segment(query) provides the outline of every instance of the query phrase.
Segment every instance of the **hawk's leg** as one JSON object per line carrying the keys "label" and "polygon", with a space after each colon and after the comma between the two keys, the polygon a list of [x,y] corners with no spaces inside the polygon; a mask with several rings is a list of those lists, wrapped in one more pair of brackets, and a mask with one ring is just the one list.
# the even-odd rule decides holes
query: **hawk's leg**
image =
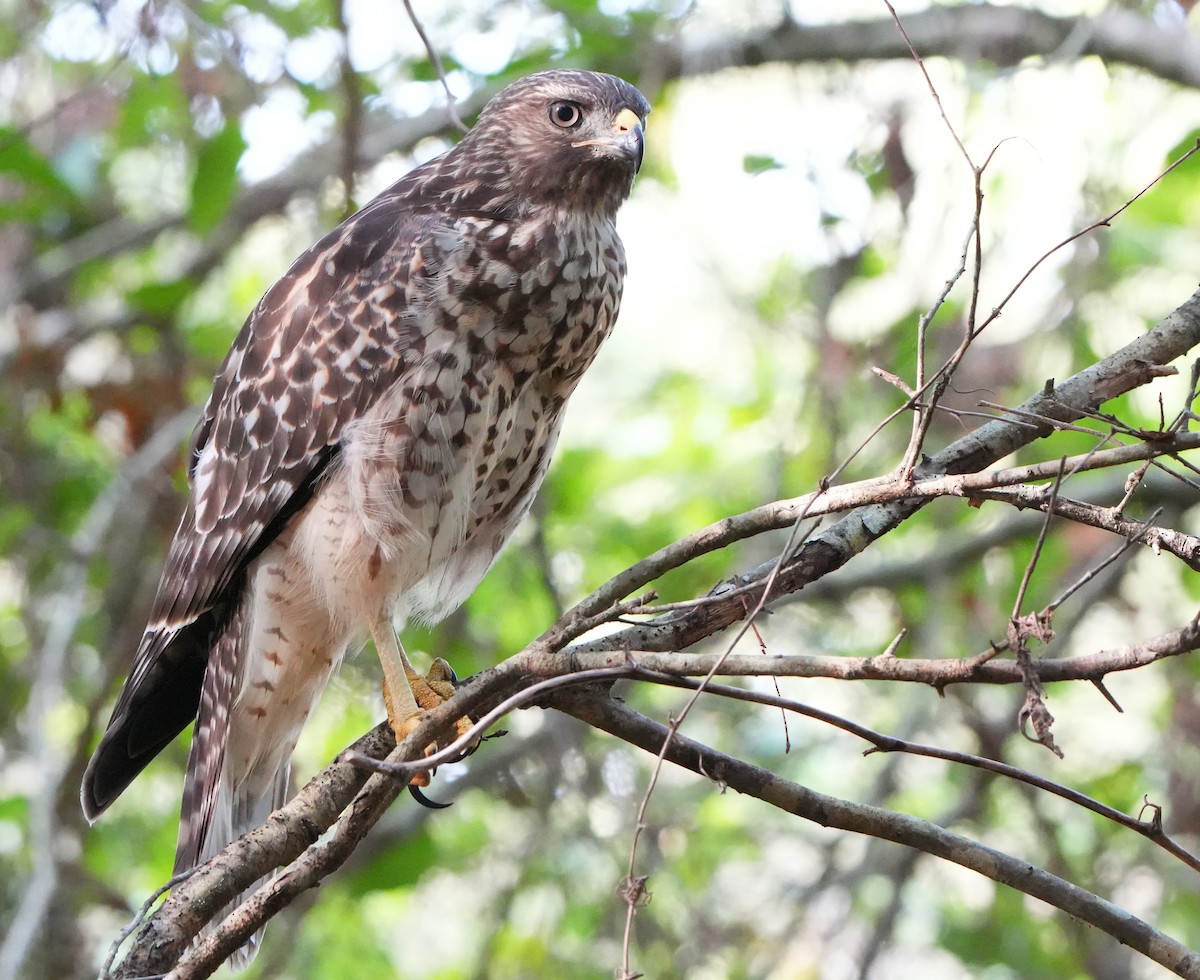
{"label": "hawk's leg", "polygon": [[[426,676],[418,673],[407,657],[390,622],[385,620],[374,624],[371,631],[383,671],[383,695],[389,722],[398,743],[404,739],[419,723],[424,713],[438,706],[454,694],[454,671],[444,659],[436,658]],[[455,727],[458,735],[464,734],[471,726],[471,720],[465,717],[456,720]],[[427,786],[430,780],[428,773],[421,772],[414,776],[410,782],[416,786]]]}

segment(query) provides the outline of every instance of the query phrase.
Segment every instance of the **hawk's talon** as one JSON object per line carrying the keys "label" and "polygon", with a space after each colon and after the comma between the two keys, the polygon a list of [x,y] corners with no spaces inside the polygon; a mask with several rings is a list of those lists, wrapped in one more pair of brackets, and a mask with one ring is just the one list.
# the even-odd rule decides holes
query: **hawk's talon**
{"label": "hawk's talon", "polygon": [[439,802],[431,799],[424,794],[418,786],[411,782],[409,783],[408,790],[413,799],[424,808],[436,810],[444,809],[452,806],[452,802]]}
{"label": "hawk's talon", "polygon": [[[442,658],[435,659],[425,675],[419,674],[403,657],[404,681],[416,708],[401,716],[386,677],[383,684],[383,695],[390,725],[398,745],[416,729],[430,711],[439,706],[454,695],[457,676],[448,662]],[[425,806],[435,803],[418,794],[420,787],[429,786],[434,771],[415,773],[409,783],[410,792]],[[474,724],[468,716],[457,718],[454,724],[457,737],[463,737]],[[438,747],[436,741],[425,748],[426,757],[436,751]],[[475,749],[475,743],[464,755]],[[430,808],[443,808],[440,803]]]}

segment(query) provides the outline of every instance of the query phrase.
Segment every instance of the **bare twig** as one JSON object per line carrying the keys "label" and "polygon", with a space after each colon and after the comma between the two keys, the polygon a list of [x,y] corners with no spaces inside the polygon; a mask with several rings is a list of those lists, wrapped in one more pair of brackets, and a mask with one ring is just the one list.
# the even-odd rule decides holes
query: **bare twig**
{"label": "bare twig", "polygon": [[404,7],[427,52],[432,66],[445,92],[447,99],[447,112],[452,123],[461,131],[465,133],[469,128],[459,115],[456,106],[456,101],[450,89],[444,67],[439,54],[431,42],[415,12],[410,0],[403,0]]}
{"label": "bare twig", "polygon": [[984,399],[977,402],[979,406],[996,410],[1006,416],[1014,416],[1027,419],[1032,423],[1049,428],[1056,432],[1061,431],[1077,432],[1094,436],[1099,439],[1111,439],[1113,434],[1102,432],[1096,429],[1053,419],[1015,407],[1006,406]]}
{"label": "bare twig", "polygon": [[1113,221],[1160,182],[1165,177],[1184,164],[1200,150],[1200,139],[1191,148],[1174,160],[1140,190],[1113,211],[1079,230],[1046,251],[1034,262],[1003,297],[993,310],[978,327],[974,334],[979,333],[997,319],[1009,301],[1040,266],[1053,255],[1075,241],[1101,228],[1110,226]]}
{"label": "bare twig", "polygon": [[884,0],[890,16],[903,39],[910,55],[919,68],[942,120],[968,166],[974,172],[977,168],[946,113],[939,94],[929,75],[922,58],[912,41],[901,19],[890,1]]}
{"label": "bare twig", "polygon": [[417,773],[431,770],[441,765],[458,761],[493,724],[512,711],[537,701],[556,688],[604,680],[613,680],[628,676],[628,667],[601,667],[568,673],[536,682],[503,700],[474,723],[469,730],[445,747],[416,759],[401,761],[409,739],[402,745],[397,747],[387,759],[379,759],[354,749],[347,749],[342,756],[342,760],[369,771],[407,780]]}
{"label": "bare twig", "polygon": [[1058,460],[1058,470],[1050,489],[1044,518],[1033,550],[1027,563],[1015,597],[1013,610],[1010,617],[1013,621],[1017,620],[1024,602],[1026,591],[1044,545],[1065,469],[1065,458]]}
{"label": "bare twig", "polygon": [[[953,684],[1021,684],[1022,676],[1019,667],[1011,661],[993,659],[998,653],[1010,648],[1005,641],[977,654],[960,658],[899,658],[885,651],[874,656],[752,655],[732,655],[717,667],[718,676],[822,678],[847,681],[870,680],[921,684],[941,690]],[[1037,671],[1043,682],[1095,681],[1114,673],[1142,668],[1158,661],[1200,649],[1200,628],[1192,621],[1183,627],[1125,646],[1113,647],[1071,657],[1034,658]],[[634,650],[627,653],[581,652],[571,650],[571,663],[577,671],[613,665],[619,656],[623,665],[631,663],[640,668],[674,676],[705,676],[711,671],[719,655]],[[545,661],[528,665],[531,670],[549,669]]]}
{"label": "bare twig", "polygon": [[[916,410],[911,437],[899,470],[903,479],[910,479],[920,454],[920,449],[938,405],[936,397],[924,403],[918,393],[926,391],[927,379],[926,361],[928,327],[965,271],[972,240],[978,241],[978,225],[972,221],[961,252],[959,264],[943,284],[942,289],[929,308],[919,319],[917,331],[917,356],[915,390],[907,389],[911,403]],[[950,127],[951,133],[958,139],[954,129]]]}
{"label": "bare twig", "polygon": [[193,875],[196,869],[192,868],[174,876],[150,894],[140,907],[133,918],[118,934],[110,946],[108,953],[96,980],[109,980],[113,964],[121,946],[143,923],[156,903],[167,893]]}
{"label": "bare twig", "polygon": [[[792,524],[786,542],[765,583],[753,609],[744,615],[744,622],[700,683],[677,717],[670,719],[669,730],[673,733],[679,729],[697,702],[704,689],[752,626],[755,618],[764,609],[776,578],[787,557],[792,554],[797,542],[802,539],[801,529],[808,512],[802,510]],[[668,737],[658,758],[639,806],[633,835],[631,840],[627,874],[624,880],[626,894],[632,894],[640,890],[633,887],[639,876],[634,875],[639,840],[646,827],[646,813],[658,781],[665,755],[671,741]],[[630,969],[633,918],[639,905],[631,899],[626,901],[626,916],[623,937],[621,974],[626,977],[635,976]],[[743,609],[748,607],[743,597]]]}
{"label": "bare twig", "polygon": [[[1128,552],[1156,522],[1161,513],[1161,508],[1156,510],[1141,524],[1142,530],[1127,537],[1114,552],[1084,573],[1047,606],[1048,611],[1053,612],[1078,590],[1091,581],[1101,572]],[[1112,510],[1119,516],[1123,509],[1124,501]]]}

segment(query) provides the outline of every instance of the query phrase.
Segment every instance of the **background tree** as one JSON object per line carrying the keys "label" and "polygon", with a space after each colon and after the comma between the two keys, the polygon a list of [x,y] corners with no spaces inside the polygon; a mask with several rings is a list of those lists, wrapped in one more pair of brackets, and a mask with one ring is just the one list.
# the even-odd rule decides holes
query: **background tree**
{"label": "background tree", "polygon": [[[525,651],[462,693],[480,712],[541,679],[589,669],[590,687],[541,689],[528,696],[557,709],[511,712],[510,731],[434,781],[450,811],[384,805],[398,784],[375,776],[325,848],[309,851],[267,900],[284,906],[251,977],[592,977],[618,971],[662,977],[1200,976],[1196,863],[1200,716],[1194,657],[1197,559],[1190,352],[1199,340],[1196,161],[1188,159],[1115,214],[1194,144],[1200,50],[1179,7],[938,7],[902,17],[923,69],[885,6],[557,3],[475,2],[417,8],[465,119],[510,78],[560,62],[620,73],[652,97],[649,159],[621,225],[632,268],[619,330],[582,386],[534,520],[462,611],[431,634],[409,629],[408,648],[448,657],[464,677]],[[174,745],[93,830],[81,825],[78,778],[135,643],[179,505],[182,442],[217,363],[249,307],[294,255],[354,206],[457,136],[435,68],[403,4],[61,2],[7,5],[0,21],[0,292],[0,433],[0,977],[94,976],[118,930],[169,873],[185,744]],[[381,718],[368,656],[346,668],[301,742],[301,783]],[[714,669],[767,708],[708,693],[697,700],[663,754],[699,776],[654,760],[693,695],[666,683]],[[367,774],[343,762],[297,805],[350,799]],[[261,842],[266,858],[300,852],[306,840],[283,834]],[[188,923],[168,904],[153,926],[168,937]],[[222,956],[213,950],[178,972],[200,977]],[[562,613],[612,576],[619,576],[532,645]],[[1045,780],[1114,808],[1097,814]],[[221,884],[198,875],[180,887],[214,895]],[[389,750],[377,733],[360,750]]]}

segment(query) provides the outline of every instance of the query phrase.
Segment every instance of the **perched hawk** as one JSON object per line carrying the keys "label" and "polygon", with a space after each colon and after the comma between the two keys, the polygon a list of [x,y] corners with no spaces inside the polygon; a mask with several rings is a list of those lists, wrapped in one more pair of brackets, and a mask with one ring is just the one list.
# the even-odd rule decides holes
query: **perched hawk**
{"label": "perched hawk", "polygon": [[291,752],[312,707],[349,646],[372,636],[382,662],[388,718],[400,738],[419,720],[422,704],[436,703],[398,644],[392,622],[410,615],[436,622],[472,592],[527,511],[545,473],[566,402],[616,319],[626,262],[613,220],[641,164],[648,103],[634,87],[611,75],[558,69],[526,77],[500,92],[458,146],[412,171],[302,255],[258,303],[231,347],[191,440],[190,493],[130,675],[82,782],[82,805],[94,820],[184,727],[196,720],[185,785],[176,866],[179,871],[203,862],[285,802]]}

